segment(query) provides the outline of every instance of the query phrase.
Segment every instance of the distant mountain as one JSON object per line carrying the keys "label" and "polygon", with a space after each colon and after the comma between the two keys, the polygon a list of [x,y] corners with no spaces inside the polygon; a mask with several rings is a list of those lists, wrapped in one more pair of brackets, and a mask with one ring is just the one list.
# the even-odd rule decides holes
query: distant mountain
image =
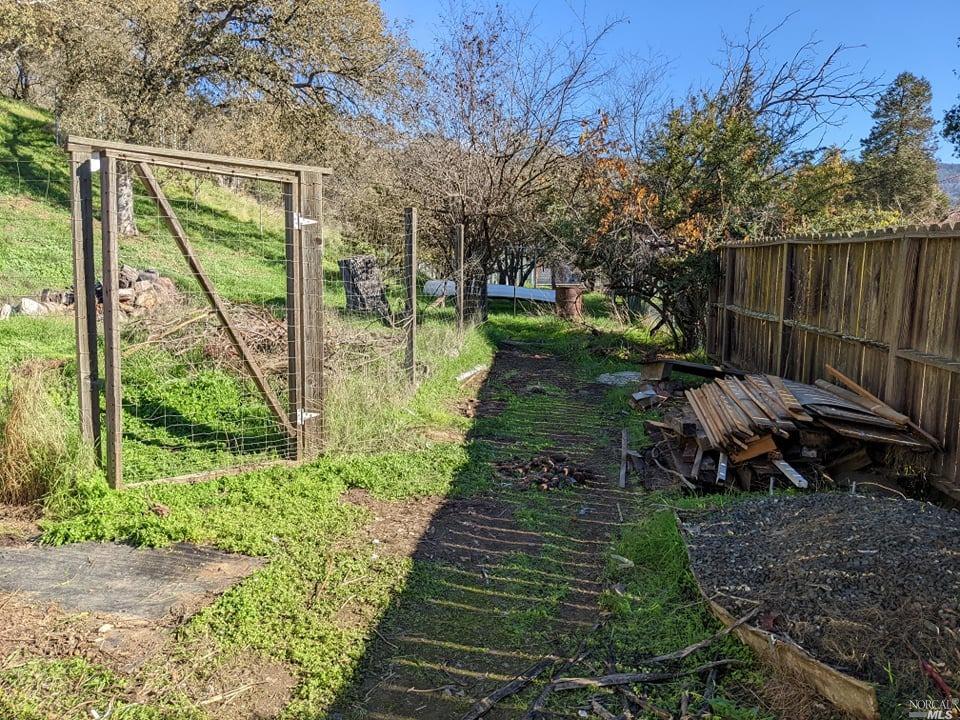
{"label": "distant mountain", "polygon": [[940,185],[950,198],[953,205],[960,205],[960,163],[938,163],[938,174]]}

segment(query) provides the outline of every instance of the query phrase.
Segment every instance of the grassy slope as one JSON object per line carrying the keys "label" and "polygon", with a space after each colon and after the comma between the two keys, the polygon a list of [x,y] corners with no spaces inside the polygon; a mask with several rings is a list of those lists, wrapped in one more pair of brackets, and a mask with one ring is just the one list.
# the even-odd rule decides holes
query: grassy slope
{"label": "grassy slope", "polygon": [[[422,430],[467,430],[471,422],[455,413],[454,405],[466,393],[455,380],[458,372],[490,359],[494,343],[505,338],[546,340],[547,348],[571,358],[585,379],[603,370],[623,369],[634,351],[616,332],[597,338],[548,316],[536,318],[495,314],[482,332],[471,332],[458,355],[436,352],[448,338],[427,323],[421,353],[431,373],[413,396],[402,394],[357,410],[347,400],[371,384],[371,374],[341,388],[337,417],[346,417],[340,432],[397,450],[369,455],[336,455],[292,471],[273,469],[191,486],[155,486],[121,492],[109,492],[98,477],[85,478],[75,490],[51,497],[45,529],[47,541],[120,540],[149,546],[188,540],[270,557],[268,568],[231,591],[188,623],[175,642],[182,653],[210,641],[223,653],[254,649],[290,663],[300,681],[286,716],[290,718],[323,717],[324,709],[352,681],[378,617],[401,589],[415,598],[451,592],[449,581],[429,567],[414,568],[410,560],[375,556],[358,539],[357,531],[367,519],[365,511],[338,500],[344,489],[363,486],[383,499],[398,500],[426,494],[474,493],[490,486],[485,448],[470,443],[433,443]],[[0,292],[15,294],[71,284],[66,165],[52,144],[47,117],[29,108],[0,100]],[[635,571],[610,570],[610,578],[626,583],[628,600],[611,594],[606,601],[620,622],[608,624],[609,639],[622,657],[641,648],[667,651],[707,635],[716,625],[690,595],[691,584],[674,529],[652,505],[637,523],[627,526],[616,550],[638,563]],[[282,297],[277,225],[266,218],[262,237],[256,205],[206,185],[196,206],[189,187],[175,197],[187,227],[226,297],[233,301],[277,302]],[[82,717],[86,701],[122,696],[130,680],[75,658],[0,665],[0,718]],[[161,398],[191,419],[230,422],[208,399],[219,387],[226,407],[237,408],[236,380],[218,370],[207,378],[206,393],[197,394],[195,378],[168,358],[145,354],[125,364],[125,372],[146,399]],[[62,377],[65,397],[72,398],[72,321],[68,318],[19,318],[0,324],[0,368],[35,357],[66,359]],[[153,670],[158,692],[145,705],[118,703],[114,718],[194,717],[200,715],[164,666]],[[539,581],[556,560],[548,550],[542,558],[516,557],[517,589],[528,591],[534,577],[542,613],[554,613],[567,588]],[[155,447],[173,439],[163,427],[138,427],[135,415],[127,423],[133,433],[154,433],[125,448],[129,462],[162,474],[180,469]],[[126,242],[122,257],[131,264],[160,266],[184,285],[187,281],[169,244]],[[498,640],[521,639],[537,631],[540,615],[515,612],[476,632]],[[537,450],[537,437],[509,408],[520,400],[506,395],[507,413],[488,430],[523,439],[528,453]],[[537,494],[528,494],[518,516],[531,527],[538,525]],[[349,602],[356,606],[359,621],[344,627],[335,616]],[[198,457],[185,457],[189,469],[221,458],[197,447]],[[148,236],[156,231],[150,209],[138,205],[143,230]],[[615,408],[626,408],[624,392],[614,390],[607,400]],[[643,438],[640,416],[628,413],[634,438]],[[158,502],[171,510],[164,518],[150,509]],[[532,402],[559,402],[548,392]],[[744,717],[743,710],[731,710],[721,716]],[[386,388],[374,387],[381,401]]]}

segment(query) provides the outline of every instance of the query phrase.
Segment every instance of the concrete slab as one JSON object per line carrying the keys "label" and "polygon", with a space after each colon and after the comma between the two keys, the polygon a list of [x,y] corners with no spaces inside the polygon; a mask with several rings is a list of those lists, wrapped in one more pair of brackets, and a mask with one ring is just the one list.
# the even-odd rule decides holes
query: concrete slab
{"label": "concrete slab", "polygon": [[156,620],[173,617],[179,621],[209,604],[220,594],[265,564],[265,559],[229,553],[184,543],[161,549],[138,549],[122,544],[86,542],[56,547],[28,545],[0,548],[0,592],[18,593],[36,601],[57,603],[64,611],[106,613],[132,618]]}

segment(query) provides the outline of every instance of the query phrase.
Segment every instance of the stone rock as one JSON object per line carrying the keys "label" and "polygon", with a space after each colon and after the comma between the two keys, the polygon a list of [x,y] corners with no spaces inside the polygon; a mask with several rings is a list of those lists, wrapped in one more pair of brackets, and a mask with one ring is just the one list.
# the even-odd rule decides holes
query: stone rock
{"label": "stone rock", "polygon": [[125,287],[121,286],[117,292],[117,298],[119,303],[130,303],[134,301],[135,293],[131,287]]}
{"label": "stone rock", "polygon": [[632,371],[622,371],[620,372],[600,374],[596,379],[598,383],[615,386],[622,386],[642,381],[644,373]]}
{"label": "stone rock", "polygon": [[157,281],[160,277],[159,272],[154,269],[145,269],[139,273],[138,278],[139,281],[148,281],[152,283]]}
{"label": "stone rock", "polygon": [[156,293],[152,290],[148,290],[137,294],[134,300],[134,306],[140,308],[144,308],[148,309],[154,307],[157,303],[158,298]]}
{"label": "stone rock", "polygon": [[139,294],[151,289],[153,286],[153,282],[149,280],[139,280],[132,285],[134,291]]}
{"label": "stone rock", "polygon": [[119,273],[118,284],[120,288],[129,288],[140,279],[140,271],[128,265],[123,265]]}
{"label": "stone rock", "polygon": [[30,298],[21,298],[18,308],[18,313],[23,315],[32,316],[39,316],[47,313],[47,308],[42,304]]}
{"label": "stone rock", "polygon": [[170,278],[164,277],[158,277],[153,283],[154,288],[162,292],[172,294],[177,293],[175,283]]}
{"label": "stone rock", "polygon": [[0,309],[0,320],[5,320],[9,318],[12,313],[13,309],[10,304],[5,303]]}

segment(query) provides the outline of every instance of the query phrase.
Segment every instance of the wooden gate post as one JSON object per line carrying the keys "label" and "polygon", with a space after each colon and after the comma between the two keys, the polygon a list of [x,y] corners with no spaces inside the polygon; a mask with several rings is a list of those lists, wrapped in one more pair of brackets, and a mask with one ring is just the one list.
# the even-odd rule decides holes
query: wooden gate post
{"label": "wooden gate post", "polygon": [[97,328],[97,304],[95,286],[95,261],[93,213],[92,163],[90,153],[74,151],[70,153],[72,212],[74,295],[76,332],[78,393],[82,440],[92,445],[97,463],[102,465],[100,414],[100,393],[98,367]]}
{"label": "wooden gate post", "polygon": [[100,163],[102,254],[102,296],[104,339],[105,375],[104,394],[105,398],[106,440],[106,476],[109,486],[116,489],[122,486],[122,414],[120,372],[119,312],[118,299],[119,280],[118,253],[117,161],[110,153],[100,152]]}
{"label": "wooden gate post", "polygon": [[464,224],[461,223],[454,226],[454,249],[456,273],[455,281],[456,285],[457,318],[458,330],[462,335],[465,327],[465,300],[466,296],[465,283],[464,250]]}
{"label": "wooden gate post", "polygon": [[411,384],[416,382],[416,346],[417,324],[417,219],[415,208],[408,207],[403,210],[404,232],[404,270],[406,302],[407,342],[405,364]]}
{"label": "wooden gate post", "polygon": [[301,178],[301,211],[300,215],[302,256],[302,307],[303,357],[301,362],[303,383],[301,403],[302,407],[301,428],[304,458],[309,460],[316,457],[323,451],[325,434],[324,395],[324,283],[323,265],[324,245],[323,229],[320,221],[322,217],[322,173],[302,173]]}

